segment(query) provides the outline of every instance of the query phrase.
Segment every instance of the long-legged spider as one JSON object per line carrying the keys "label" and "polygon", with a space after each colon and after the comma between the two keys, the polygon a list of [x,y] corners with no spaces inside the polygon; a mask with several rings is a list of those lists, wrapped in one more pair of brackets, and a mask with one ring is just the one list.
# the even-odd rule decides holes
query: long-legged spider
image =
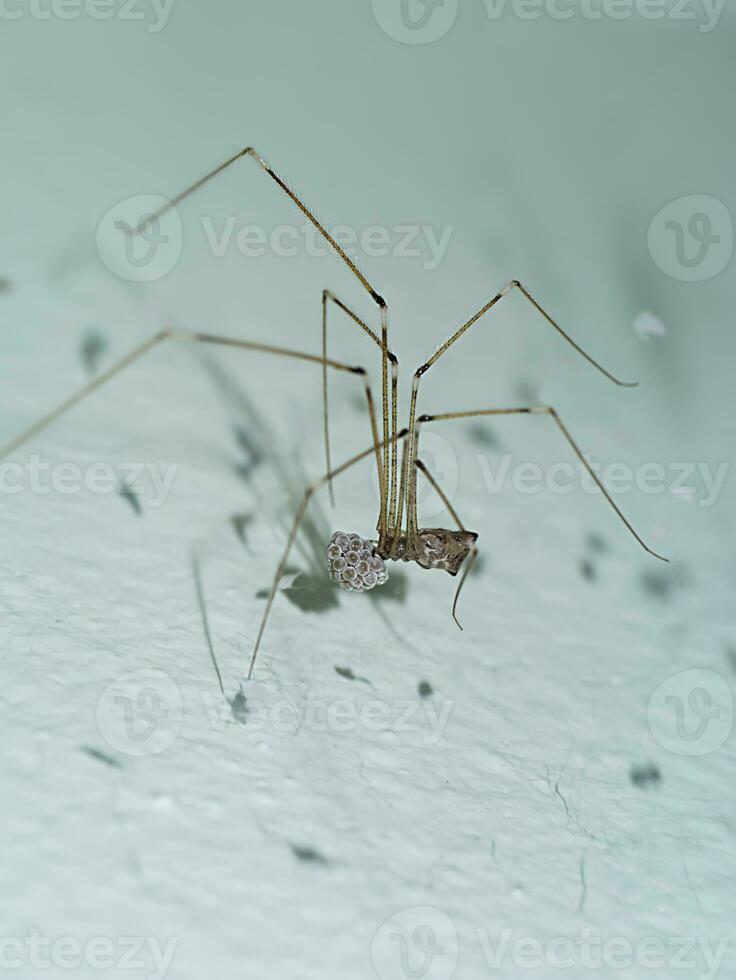
{"label": "long-legged spider", "polygon": [[[451,346],[513,290],[520,292],[558,334],[604,376],[620,387],[635,388],[637,383],[624,383],[605,369],[572,339],[517,279],[509,282],[464,323],[413,373],[408,425],[398,430],[398,359],[389,346],[389,306],[352,259],[306,205],[253,147],[246,147],[142,220],[135,232],[141,232],[240,159],[250,158],[272,179],[337,254],[375,303],[381,323],[378,333],[329,289],[322,292],[322,354],[318,355],[256,342],[174,329],[160,331],[0,449],[0,461],[159,344],[171,340],[233,347],[316,363],[322,366],[323,409],[326,473],[305,490],[274,577],[251,656],[248,676],[250,680],[269,616],[292,549],[310,501],[318,489],[327,484],[334,504],[333,480],[360,461],[374,455],[379,481],[379,506],[376,541],[337,531],[328,547],[328,568],[333,578],[347,591],[364,591],[387,579],[385,561],[413,561],[425,569],[442,569],[454,577],[463,569],[451,609],[455,622],[459,595],[477,554],[477,534],[466,529],[443,490],[417,454],[422,424],[483,416],[536,415],[549,416],[617,515],[643,548],[659,560],[669,561],[646,545],[609,494],[553,406],[495,408],[417,415],[417,399],[421,380]],[[335,468],[331,463],[328,402],[328,369],[350,373],[362,380],[371,429],[372,445]],[[335,305],[379,348],[381,357],[382,433],[379,432],[367,370],[328,358],[327,345],[328,308]],[[417,472],[421,472],[441,498],[458,529],[419,528],[417,512]],[[399,442],[403,444],[401,465],[398,452]]]}

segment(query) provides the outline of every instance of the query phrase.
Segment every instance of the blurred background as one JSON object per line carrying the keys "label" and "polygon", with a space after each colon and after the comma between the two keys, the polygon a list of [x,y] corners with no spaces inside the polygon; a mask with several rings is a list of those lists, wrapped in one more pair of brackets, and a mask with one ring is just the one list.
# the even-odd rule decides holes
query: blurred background
{"label": "blurred background", "polygon": [[[22,959],[17,976],[70,975],[55,953],[34,967],[28,937],[108,940],[116,951],[105,969],[80,952],[73,975],[260,977],[482,977],[494,973],[478,936],[581,937],[661,940],[672,962],[671,936],[693,937],[691,976],[711,976],[703,943],[727,940],[733,919],[734,474],[734,143],[731,131],[735,11],[719,0],[507,0],[384,0],[242,3],[225,0],[6,0],[0,11],[4,141],[0,254],[0,442],[4,442],[165,325],[319,352],[322,288],[329,288],[373,324],[373,303],[335,256],[323,252],[288,199],[247,159],[184,203],[139,252],[125,250],[120,230],[248,144],[254,146],[337,234],[390,306],[392,346],[400,358],[402,419],[413,370],[509,279],[519,279],[586,350],[636,390],[612,386],[565,344],[516,292],[450,350],[421,386],[420,412],[551,403],[614,488],[617,504],[669,567],[646,555],[581,475],[549,419],[499,419],[426,428],[425,456],[466,524],[481,533],[481,561],[464,594],[461,635],[450,620],[451,580],[398,568],[386,598],[355,604],[324,586],[320,551],[336,528],[373,533],[377,490],[366,466],[336,484],[338,510],[317,501],[274,612],[256,695],[240,687],[264,600],[302,486],[323,472],[320,369],[242,352],[161,347],[13,456],[0,501],[6,790],[5,951]],[[411,702],[419,713],[438,690],[452,709],[441,739],[359,726],[342,732],[303,721],[310,695],[333,705]],[[369,429],[353,378],[331,379],[333,459],[339,462],[368,445]],[[366,366],[378,391],[378,351],[338,313],[329,339],[332,357]],[[63,491],[58,466],[113,467],[113,493]],[[291,705],[301,726],[247,726],[247,700]],[[636,956],[604,959],[598,976],[649,976],[653,971]],[[164,724],[176,731],[161,743],[123,737],[115,724]],[[121,972],[120,936],[141,936],[143,965]],[[422,492],[424,522],[449,523],[437,496]],[[32,484],[30,453],[51,469],[50,490]],[[174,938],[173,960],[159,970],[152,943]],[[529,975],[520,957],[507,952],[503,976]],[[734,976],[733,953],[723,953],[716,974]],[[555,970],[547,952],[537,974]],[[570,976],[587,975],[577,955]]]}

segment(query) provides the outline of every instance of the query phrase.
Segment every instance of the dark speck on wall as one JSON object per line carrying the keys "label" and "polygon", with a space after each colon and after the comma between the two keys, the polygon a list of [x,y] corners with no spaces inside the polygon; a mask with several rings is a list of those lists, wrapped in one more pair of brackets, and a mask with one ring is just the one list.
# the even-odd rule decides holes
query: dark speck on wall
{"label": "dark speck on wall", "polygon": [[330,863],[327,858],[314,848],[291,844],[291,849],[295,857],[300,861],[306,863],[315,864],[327,867]]}
{"label": "dark speck on wall", "polygon": [[675,583],[671,571],[647,570],[641,574],[640,580],[643,591],[652,598],[662,601],[668,600],[671,596]]}
{"label": "dark speck on wall", "polygon": [[431,684],[427,681],[421,681],[418,685],[418,692],[421,698],[426,699],[432,696],[434,692]]}
{"label": "dark speck on wall", "polygon": [[347,680],[370,684],[370,681],[366,678],[355,674],[351,668],[345,668],[336,665],[334,668],[336,673],[341,677]]}
{"label": "dark speck on wall", "polygon": [[632,784],[638,788],[643,789],[655,788],[661,784],[662,778],[660,769],[654,763],[649,763],[642,765],[632,765],[630,772],[630,777]]}
{"label": "dark speck on wall", "polygon": [[494,431],[487,423],[477,422],[467,426],[467,433],[469,438],[477,445],[489,449],[498,449],[500,446],[500,441]]}
{"label": "dark speck on wall", "polygon": [[608,552],[608,544],[605,538],[597,532],[591,531],[586,534],[585,540],[585,544],[588,551],[595,554],[600,555]]}
{"label": "dark speck on wall", "polygon": [[122,483],[118,491],[121,497],[128,502],[136,515],[141,516],[142,514],[142,508],[137,493],[126,483]]}
{"label": "dark speck on wall", "polygon": [[596,568],[593,562],[587,558],[581,560],[579,567],[582,577],[590,582],[595,582],[597,578]]}
{"label": "dark speck on wall", "polygon": [[247,721],[248,711],[247,700],[241,688],[230,702],[231,711],[233,718],[241,724],[245,725]]}
{"label": "dark speck on wall", "polygon": [[107,348],[107,342],[103,334],[97,330],[91,329],[86,332],[83,337],[80,346],[80,357],[83,364],[88,375],[93,376],[97,373],[100,361],[104,355]]}
{"label": "dark speck on wall", "polygon": [[124,768],[117,759],[105,752],[94,747],[86,746],[82,746],[81,751],[97,761],[102,763],[112,768],[121,769]]}

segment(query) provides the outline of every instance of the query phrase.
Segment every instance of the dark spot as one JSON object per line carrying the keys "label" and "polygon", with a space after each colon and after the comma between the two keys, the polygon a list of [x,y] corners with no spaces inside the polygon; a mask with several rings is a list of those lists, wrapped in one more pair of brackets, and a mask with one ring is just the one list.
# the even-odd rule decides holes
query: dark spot
{"label": "dark spot", "polygon": [[422,699],[426,699],[432,696],[434,692],[432,686],[428,681],[421,681],[418,685],[418,693]]}
{"label": "dark spot", "polygon": [[366,412],[367,402],[365,396],[362,397],[353,393],[350,399],[350,404],[353,410],[360,413]]}
{"label": "dark spot", "polygon": [[736,646],[732,645],[728,645],[726,648],[725,653],[728,660],[733,671],[736,673]]}
{"label": "dark spot", "polygon": [[338,591],[334,584],[324,572],[315,574],[302,572],[298,574],[289,587],[282,590],[284,595],[303,612],[325,612],[339,606]]}
{"label": "dark spot", "polygon": [[80,346],[80,357],[87,373],[92,376],[97,373],[99,362],[103,356],[107,348],[107,342],[103,334],[93,329],[86,332],[83,337]]}
{"label": "dark spot", "polygon": [[232,515],[230,520],[236,534],[242,543],[247,546],[248,545],[247,534],[248,527],[254,520],[253,515],[243,514],[238,515]]}
{"label": "dark spot", "polygon": [[247,706],[247,700],[241,688],[234,697],[230,701],[231,712],[236,721],[245,726],[249,710]]}
{"label": "dark spot", "polygon": [[486,423],[474,422],[467,426],[467,434],[471,441],[482,447],[495,450],[500,448],[501,443],[496,434]]}
{"label": "dark spot", "polygon": [[5,277],[0,277],[0,295],[6,295],[12,292],[14,287],[13,282],[9,279]]}
{"label": "dark spot", "polygon": [[96,748],[88,746],[82,746],[80,750],[92,758],[113,768],[120,769],[124,768],[118,760],[106,753]]}
{"label": "dark spot", "polygon": [[301,861],[307,863],[320,865],[327,868],[330,864],[327,858],[318,851],[311,847],[307,847],[291,844],[290,846],[293,853],[296,858]]}
{"label": "dark spot", "polygon": [[345,668],[335,665],[334,670],[339,676],[347,680],[361,682],[370,685],[370,681],[364,677],[356,675],[350,668]]}
{"label": "dark spot", "polygon": [[250,480],[254,472],[266,459],[266,455],[261,445],[241,426],[235,425],[233,429],[236,442],[246,458],[235,466],[236,472],[245,482]]}
{"label": "dark spot", "polygon": [[579,568],[580,572],[583,578],[591,582],[595,582],[597,577],[596,567],[592,561],[586,558],[585,558],[580,561]]}
{"label": "dark spot", "polygon": [[118,492],[121,497],[128,502],[136,515],[141,516],[142,512],[142,508],[137,494],[128,483],[122,483],[118,489]]}
{"label": "dark spot", "polygon": [[407,598],[409,581],[407,574],[399,570],[389,569],[389,580],[383,585],[371,590],[367,594],[372,601],[382,602],[383,601],[405,603]]}
{"label": "dark spot", "polygon": [[663,571],[650,569],[641,573],[640,580],[641,586],[644,592],[652,598],[662,601],[670,599],[675,586],[675,582],[671,571]]}
{"label": "dark spot", "polygon": [[609,549],[607,540],[597,532],[588,532],[585,537],[585,543],[588,550],[593,553],[599,555],[607,553]]}
{"label": "dark spot", "polygon": [[661,771],[655,764],[649,763],[644,765],[632,765],[630,772],[630,777],[632,784],[641,789],[647,789],[659,786],[662,780]]}
{"label": "dark spot", "polygon": [[532,406],[539,405],[541,401],[536,384],[528,379],[520,379],[514,386],[514,392],[524,406]]}

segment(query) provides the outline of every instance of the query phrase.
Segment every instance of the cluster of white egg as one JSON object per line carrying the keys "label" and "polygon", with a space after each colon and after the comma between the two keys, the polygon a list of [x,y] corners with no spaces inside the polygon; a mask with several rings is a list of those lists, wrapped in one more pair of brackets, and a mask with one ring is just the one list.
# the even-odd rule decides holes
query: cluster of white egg
{"label": "cluster of white egg", "polygon": [[358,535],[337,531],[333,536],[327,550],[327,568],[332,579],[344,590],[359,592],[372,589],[376,586],[384,584],[389,578],[383,559],[376,554],[374,544]]}

